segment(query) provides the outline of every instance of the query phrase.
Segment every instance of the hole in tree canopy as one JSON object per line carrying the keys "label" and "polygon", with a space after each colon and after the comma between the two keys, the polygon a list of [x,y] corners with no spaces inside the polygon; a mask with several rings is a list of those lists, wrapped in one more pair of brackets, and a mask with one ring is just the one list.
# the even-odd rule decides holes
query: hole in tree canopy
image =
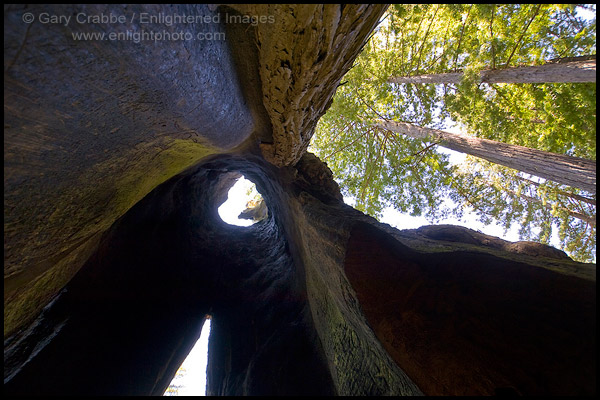
{"label": "hole in tree canopy", "polygon": [[196,343],[186,358],[177,371],[173,379],[163,395],[166,396],[205,396],[206,392],[206,383],[208,359],[208,340],[210,332],[211,322],[210,316],[207,316],[203,325],[200,336]]}
{"label": "hole in tree canopy", "polygon": [[254,183],[242,176],[236,182],[231,188],[228,193],[228,199],[218,208],[218,212],[222,220],[228,224],[242,226],[249,226],[264,219],[268,216],[268,209],[262,195],[258,192]]}

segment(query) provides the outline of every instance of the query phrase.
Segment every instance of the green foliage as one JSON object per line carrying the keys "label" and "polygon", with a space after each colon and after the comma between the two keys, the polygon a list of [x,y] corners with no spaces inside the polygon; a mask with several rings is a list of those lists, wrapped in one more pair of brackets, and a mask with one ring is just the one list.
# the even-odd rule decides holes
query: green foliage
{"label": "green foliage", "polygon": [[514,85],[502,84],[491,85],[484,89],[465,80],[457,92],[445,97],[446,106],[455,119],[468,127],[469,132],[481,137],[557,153],[591,159],[596,159],[596,87],[595,83],[529,84]]}
{"label": "green foliage", "polygon": [[179,396],[179,389],[180,389],[185,386],[184,385],[175,383],[180,381],[187,373],[187,371],[185,367],[180,367],[177,371],[175,376],[163,395],[166,396]]}
{"label": "green foliage", "polygon": [[258,192],[257,188],[255,183],[251,182],[251,183],[246,190],[245,195],[245,196],[248,201],[253,201],[257,203],[263,199],[262,195]]}
{"label": "green foliage", "polygon": [[[478,71],[526,65],[537,65],[554,58],[595,54],[595,21],[585,21],[576,15],[576,5],[526,4],[493,5],[489,4],[419,4],[391,6],[386,19],[358,58],[338,89],[331,108],[320,121],[311,145],[313,151],[328,163],[346,196],[354,197],[360,210],[377,217],[387,205],[414,216],[425,215],[432,223],[449,215],[461,217],[467,209],[473,209],[484,223],[499,221],[508,229],[513,224],[519,224],[521,238],[547,243],[553,228],[557,226],[562,248],[579,261],[592,261],[595,257],[595,222],[590,225],[589,218],[595,218],[595,206],[558,194],[565,193],[596,199],[594,195],[551,183],[525,183],[524,175],[489,163],[469,161],[468,168],[450,165],[446,155],[437,151],[433,143],[374,128],[374,119],[386,118],[444,130],[452,121],[458,122],[469,133],[477,136],[563,154],[595,159],[596,143],[596,84],[481,84]],[[464,78],[460,84],[388,84],[389,77],[451,72],[464,71]],[[459,207],[447,206],[446,198],[452,199]]]}
{"label": "green foliage", "polygon": [[[358,120],[341,127],[323,126],[319,129],[339,130],[340,134],[333,138],[323,135],[316,135],[313,145],[321,157],[338,176],[343,195],[357,198],[356,208],[371,215],[379,216],[384,206],[390,205],[401,211],[417,216],[425,212],[432,216],[438,216],[438,210],[446,191],[446,177],[436,172],[443,168],[450,168],[446,155],[425,149],[422,143],[378,129]],[[344,147],[351,147],[353,151],[345,151]],[[341,116],[336,122],[345,121]],[[322,121],[326,124],[332,121]]]}
{"label": "green foliage", "polygon": [[472,208],[482,222],[501,221],[505,230],[509,230],[512,224],[519,226],[519,235],[522,240],[529,240],[549,244],[552,231],[556,228],[561,247],[572,257],[578,260],[591,262],[595,259],[596,237],[595,214],[595,199],[589,199],[577,190],[549,181],[539,183],[534,179],[527,178],[517,171],[468,156],[466,162],[455,171],[452,184],[457,190],[451,194],[452,200],[468,208]]}

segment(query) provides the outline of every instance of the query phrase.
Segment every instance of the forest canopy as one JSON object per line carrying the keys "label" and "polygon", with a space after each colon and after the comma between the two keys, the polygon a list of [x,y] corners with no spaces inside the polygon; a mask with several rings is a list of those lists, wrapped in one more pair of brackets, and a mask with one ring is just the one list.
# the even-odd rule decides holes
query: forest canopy
{"label": "forest canopy", "polygon": [[[425,216],[434,223],[450,216],[460,218],[472,211],[486,224],[498,222],[507,230],[514,225],[518,225],[520,239],[549,243],[553,230],[559,237],[560,247],[577,261],[595,261],[596,235],[595,179],[592,190],[562,184],[472,156],[460,164],[451,164],[448,154],[439,150],[442,143],[434,138],[417,138],[383,128],[379,121],[393,121],[418,127],[457,131],[463,135],[544,151],[551,161],[553,154],[569,156],[576,163],[582,159],[596,161],[596,87],[595,78],[596,22],[594,5],[519,4],[416,4],[390,6],[384,19],[338,87],[333,103],[318,125],[310,147],[332,170],[345,196],[356,198],[356,208],[378,218],[386,206],[414,216]],[[488,83],[481,77],[499,71],[513,72],[516,68],[555,65],[554,72],[568,67],[582,70],[593,64],[593,80],[574,81],[574,73],[549,72],[533,83]],[[422,83],[434,76],[437,83]],[[393,83],[395,77],[403,83]]]}

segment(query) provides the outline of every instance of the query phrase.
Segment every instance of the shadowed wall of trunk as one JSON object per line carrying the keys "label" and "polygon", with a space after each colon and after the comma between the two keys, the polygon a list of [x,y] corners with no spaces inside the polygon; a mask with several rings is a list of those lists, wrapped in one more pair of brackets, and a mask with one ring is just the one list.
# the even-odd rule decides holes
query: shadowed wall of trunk
{"label": "shadowed wall of trunk", "polygon": [[[5,5],[5,201],[4,394],[17,395],[161,395],[193,345],[208,314],[214,322],[209,345],[208,395],[272,395],[595,394],[595,265],[576,263],[554,248],[527,242],[510,243],[460,227],[434,226],[413,230],[396,230],[345,205],[330,170],[317,157],[305,151],[318,118],[325,112],[336,88],[386,6],[342,5],[244,5],[232,7],[199,5]],[[226,225],[216,213],[236,179],[242,174],[257,184],[269,210],[267,218],[248,228]],[[225,34],[225,39],[139,43],[131,41],[73,40],[73,33],[139,32],[143,29],[208,35]],[[40,14],[75,15],[139,15],[122,23],[42,24]],[[147,24],[139,21],[140,14],[206,16],[211,23]],[[265,23],[253,23],[251,17],[267,16]],[[27,12],[35,16],[32,24],[25,23]],[[226,16],[248,17],[235,23]]]}

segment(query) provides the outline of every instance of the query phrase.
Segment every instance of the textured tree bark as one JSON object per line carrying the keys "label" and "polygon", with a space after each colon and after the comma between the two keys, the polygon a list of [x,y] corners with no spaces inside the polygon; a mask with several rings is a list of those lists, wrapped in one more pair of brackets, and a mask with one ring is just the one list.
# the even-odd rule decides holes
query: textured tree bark
{"label": "textured tree bark", "polygon": [[377,127],[397,132],[415,138],[431,140],[446,148],[485,159],[492,162],[549,180],[585,190],[591,193],[596,193],[596,165],[595,161],[553,153],[538,150],[470,136],[465,136],[434,129],[421,127],[408,123],[378,120]]}
{"label": "textured tree bark", "polygon": [[[525,66],[494,70],[484,70],[480,72],[480,81],[484,83],[575,83],[596,82],[596,60],[577,61],[565,63],[553,63],[536,66]],[[451,73],[427,74],[408,77],[394,77],[389,79],[389,82],[400,84],[410,83],[415,84],[433,83],[442,84],[456,84],[460,83],[463,77],[463,72]]]}
{"label": "textured tree bark", "polygon": [[353,4],[273,5],[240,5],[232,6],[241,12],[250,15],[273,15],[277,24],[257,24],[255,42],[258,53],[260,78],[262,82],[262,101],[270,119],[273,129],[271,142],[263,141],[260,145],[264,157],[276,166],[293,166],[306,151],[319,119],[325,112],[341,79],[348,70],[388,6],[383,4]]}

